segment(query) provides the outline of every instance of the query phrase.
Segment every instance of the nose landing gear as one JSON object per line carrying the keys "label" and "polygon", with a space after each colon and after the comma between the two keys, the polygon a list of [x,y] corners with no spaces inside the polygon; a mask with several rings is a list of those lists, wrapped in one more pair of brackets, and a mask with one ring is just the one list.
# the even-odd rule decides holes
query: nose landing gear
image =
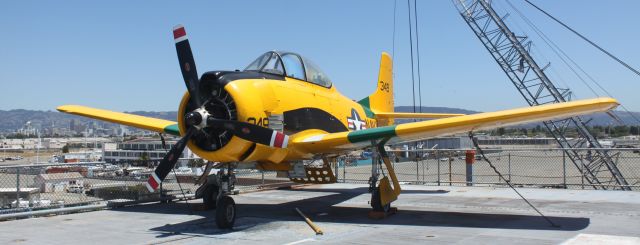
{"label": "nose landing gear", "polygon": [[216,209],[216,223],[219,229],[231,229],[234,224],[236,216],[236,208],[234,200],[229,196],[223,195],[217,200]]}
{"label": "nose landing gear", "polygon": [[235,187],[236,179],[232,164],[228,163],[226,168],[217,169],[217,173],[207,176],[206,182],[198,189],[196,197],[202,197],[204,204],[207,209],[215,209],[215,221],[219,229],[232,229],[237,215],[235,202],[230,195],[235,194]]}

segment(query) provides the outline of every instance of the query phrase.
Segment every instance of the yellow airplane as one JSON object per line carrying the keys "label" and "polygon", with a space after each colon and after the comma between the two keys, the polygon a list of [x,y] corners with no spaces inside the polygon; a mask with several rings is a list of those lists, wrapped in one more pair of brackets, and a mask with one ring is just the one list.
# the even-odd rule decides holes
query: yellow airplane
{"label": "yellow airplane", "polygon": [[[304,171],[307,175],[293,180],[308,183],[331,183],[335,181],[330,165],[336,162],[336,157],[356,149],[371,148],[376,151],[370,180],[371,204],[374,210],[384,212],[389,210],[391,202],[397,199],[401,189],[383,145],[427,139],[440,136],[538,121],[550,120],[610,110],[618,106],[617,101],[611,98],[599,98],[469,115],[424,113],[394,113],[392,61],[388,54],[382,52],[376,91],[369,96],[357,102],[342,95],[323,72],[312,62],[295,53],[271,51],[260,56],[243,71],[208,71],[199,78],[185,29],[179,24],[173,31],[180,66],[187,89],[179,106],[177,122],[74,105],[58,106],[59,111],[183,137],[170,150],[162,160],[146,184],[151,193],[155,190],[175,165],[181,152],[187,146],[199,156],[212,162],[226,163],[226,168],[199,188],[197,197],[202,197],[207,206],[216,207],[216,222],[220,228],[232,228],[236,216],[234,200],[228,195],[232,191],[234,178],[232,168],[238,163],[255,163],[258,169],[288,171],[301,164],[303,160],[320,159],[324,161],[323,171]],[[432,118],[433,120],[394,125],[395,118]],[[379,171],[384,163],[387,171]]]}

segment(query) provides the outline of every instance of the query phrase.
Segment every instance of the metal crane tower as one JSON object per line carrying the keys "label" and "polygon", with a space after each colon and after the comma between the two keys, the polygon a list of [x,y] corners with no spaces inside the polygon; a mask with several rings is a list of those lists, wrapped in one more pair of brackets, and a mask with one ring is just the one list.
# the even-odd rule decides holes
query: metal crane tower
{"label": "metal crane tower", "polygon": [[[454,4],[463,18],[505,73],[530,106],[540,105],[563,102],[571,100],[571,90],[556,87],[546,75],[543,68],[538,65],[529,53],[531,43],[526,36],[516,36],[503,21],[508,15],[501,18],[496,13],[492,7],[490,1],[484,0],[453,0]],[[602,149],[601,145],[593,135],[588,131],[584,120],[579,117],[573,117],[565,119],[552,121],[545,121],[544,125],[564,150],[566,155],[578,169],[586,181],[596,189],[618,189],[627,190],[631,189],[610,155],[608,150]],[[569,141],[564,134],[569,126],[574,126],[578,132],[578,137]],[[578,148],[594,148],[587,151],[579,151]]]}

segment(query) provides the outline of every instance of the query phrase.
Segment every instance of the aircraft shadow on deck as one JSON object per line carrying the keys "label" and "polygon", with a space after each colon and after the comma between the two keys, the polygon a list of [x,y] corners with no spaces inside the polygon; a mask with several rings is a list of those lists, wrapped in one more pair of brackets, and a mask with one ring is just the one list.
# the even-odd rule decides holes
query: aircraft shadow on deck
{"label": "aircraft shadow on deck", "polygon": [[[590,218],[548,216],[553,222],[560,225],[560,227],[553,227],[538,215],[526,215],[460,212],[425,211],[421,210],[406,210],[400,209],[397,214],[381,220],[373,220],[366,217],[371,208],[365,207],[355,207],[333,206],[368,192],[367,188],[347,189],[314,189],[306,188],[302,190],[289,190],[293,192],[299,191],[310,192],[329,192],[330,194],[322,196],[308,198],[289,202],[273,204],[251,204],[237,203],[238,216],[234,230],[223,230],[217,229],[214,219],[215,211],[191,211],[194,205],[201,202],[191,200],[190,204],[182,202],[178,203],[142,205],[113,209],[114,211],[131,212],[143,212],[161,214],[179,214],[200,216],[200,218],[177,224],[168,224],[150,229],[161,233],[159,237],[175,235],[213,235],[251,229],[255,227],[277,221],[299,221],[305,225],[301,218],[293,209],[299,208],[315,222],[323,222],[353,224],[397,225],[452,227],[484,228],[572,231],[582,230],[590,224]],[[402,194],[444,194],[448,191],[437,191],[407,190]]]}

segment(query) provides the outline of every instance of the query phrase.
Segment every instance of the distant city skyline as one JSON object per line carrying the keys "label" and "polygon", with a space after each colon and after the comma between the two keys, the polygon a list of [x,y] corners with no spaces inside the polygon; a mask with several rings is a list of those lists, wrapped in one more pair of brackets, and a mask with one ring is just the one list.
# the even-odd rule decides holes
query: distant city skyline
{"label": "distant city skyline", "polygon": [[[186,4],[167,1],[143,2],[118,1],[102,2],[69,1],[61,2],[17,1],[4,3],[0,11],[0,26],[6,35],[0,41],[0,82],[3,92],[0,98],[0,110],[20,109],[49,110],[64,104],[78,104],[120,111],[175,111],[185,90],[177,62],[171,31],[175,24],[184,24],[190,37],[198,71],[241,69],[262,53],[269,50],[288,50],[300,53],[318,64],[329,76],[340,91],[353,99],[362,99],[375,89],[380,52],[385,51],[394,55],[396,106],[412,106],[411,70],[407,5],[406,1],[336,1],[235,1],[215,2],[199,1]],[[418,1],[420,68],[423,106],[439,106],[482,111],[488,111],[527,106],[523,100],[457,12],[450,1]],[[636,49],[639,32],[635,16],[640,2],[629,0],[612,2],[571,0],[563,1],[543,1],[534,2],[636,68],[640,67],[640,49]],[[631,111],[640,111],[639,78],[521,1],[509,0],[518,8]],[[578,98],[596,97],[552,52],[526,25],[504,0],[494,0],[494,6],[499,13],[512,12],[506,21],[519,35],[523,29],[535,43],[532,52],[541,64],[551,63],[549,74],[559,87],[570,87]],[[601,96],[607,95],[593,84],[589,84]],[[394,7],[396,12],[394,38]]]}

